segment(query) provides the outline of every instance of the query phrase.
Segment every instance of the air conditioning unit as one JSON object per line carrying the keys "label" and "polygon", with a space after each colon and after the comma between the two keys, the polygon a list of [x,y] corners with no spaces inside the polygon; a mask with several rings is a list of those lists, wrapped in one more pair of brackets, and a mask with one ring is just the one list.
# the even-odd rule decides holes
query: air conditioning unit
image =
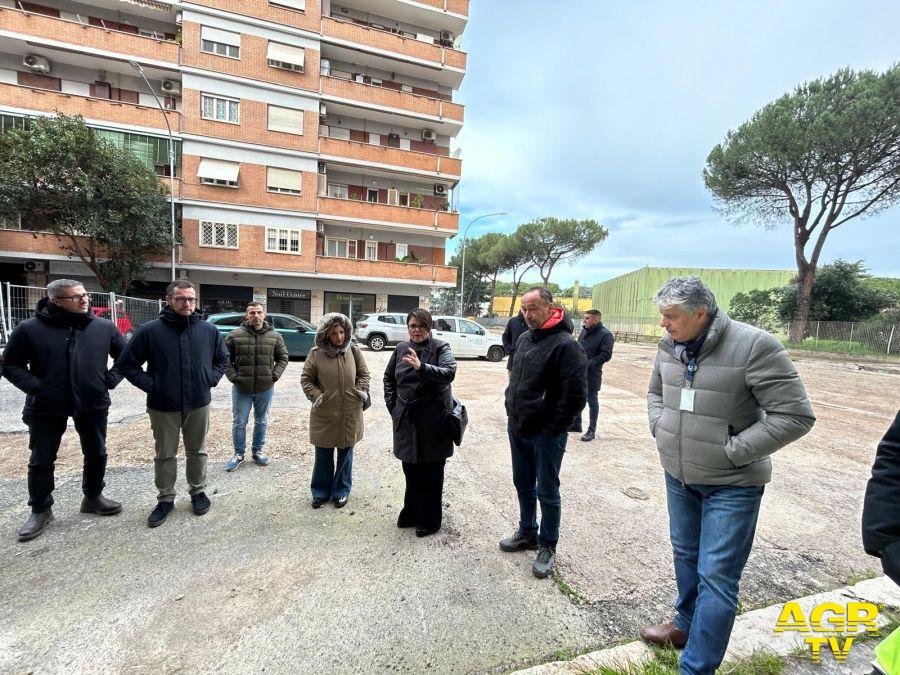
{"label": "air conditioning unit", "polygon": [[320,103],[320,108],[319,112],[320,116],[320,119],[324,120],[326,118],[327,114],[327,108],[325,104],[324,103]]}
{"label": "air conditioning unit", "polygon": [[422,129],[422,140],[425,141],[435,142],[437,137],[436,131],[432,129]]}
{"label": "air conditioning unit", "polygon": [[322,221],[316,221],[316,232],[322,234],[324,234],[325,228],[324,222]]}
{"label": "air conditioning unit", "polygon": [[399,205],[399,190],[391,188],[387,192],[387,204],[397,206]]}
{"label": "air conditioning unit", "polygon": [[45,272],[45,261],[33,261],[29,260],[24,262],[23,267],[26,272]]}
{"label": "air conditioning unit", "polygon": [[23,58],[23,65],[36,73],[49,74],[51,71],[51,63],[47,58],[38,55],[28,54]]}
{"label": "air conditioning unit", "polygon": [[175,17],[175,23],[179,25],[181,25],[183,21],[183,16],[182,12],[176,12]]}
{"label": "air conditioning unit", "polygon": [[447,196],[447,186],[443,184],[434,184],[434,196]]}
{"label": "air conditioning unit", "polygon": [[439,40],[441,45],[447,47],[452,47],[454,43],[454,35],[449,31],[441,31]]}
{"label": "air conditioning unit", "polygon": [[181,86],[180,82],[173,80],[164,79],[161,83],[161,88],[164,93],[169,94],[181,94]]}

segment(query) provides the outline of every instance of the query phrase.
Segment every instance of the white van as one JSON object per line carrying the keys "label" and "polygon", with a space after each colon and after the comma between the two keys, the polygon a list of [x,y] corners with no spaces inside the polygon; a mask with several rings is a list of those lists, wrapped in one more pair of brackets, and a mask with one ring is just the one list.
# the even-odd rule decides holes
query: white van
{"label": "white van", "polygon": [[481,357],[493,362],[501,361],[505,357],[505,352],[500,335],[490,332],[475,322],[462,317],[448,316],[433,316],[434,322],[433,335],[450,344],[455,357]]}

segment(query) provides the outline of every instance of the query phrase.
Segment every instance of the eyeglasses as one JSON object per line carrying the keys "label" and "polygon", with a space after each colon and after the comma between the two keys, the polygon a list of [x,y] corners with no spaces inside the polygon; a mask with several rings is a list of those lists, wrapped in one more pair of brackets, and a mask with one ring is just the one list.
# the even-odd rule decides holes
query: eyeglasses
{"label": "eyeglasses", "polygon": [[175,296],[170,296],[172,300],[184,304],[196,304],[197,300],[197,297]]}
{"label": "eyeglasses", "polygon": [[427,325],[423,324],[408,324],[408,329],[411,331],[416,331],[418,330],[425,331],[429,329]]}
{"label": "eyeglasses", "polygon": [[80,301],[84,299],[89,299],[89,295],[87,292],[82,294],[75,295],[69,296],[55,296],[61,300],[73,300]]}

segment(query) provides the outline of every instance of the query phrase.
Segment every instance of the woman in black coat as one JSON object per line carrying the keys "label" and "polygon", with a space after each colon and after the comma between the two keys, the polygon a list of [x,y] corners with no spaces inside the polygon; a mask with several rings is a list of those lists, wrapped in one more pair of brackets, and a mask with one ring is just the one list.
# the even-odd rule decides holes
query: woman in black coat
{"label": "woman in black coat", "polygon": [[423,309],[415,309],[408,314],[407,321],[410,339],[397,345],[384,373],[384,389],[385,401],[393,422],[394,455],[401,460],[406,481],[404,505],[397,522],[398,527],[416,527],[416,535],[421,538],[435,533],[440,529],[442,516],[442,497],[445,461],[453,454],[453,443],[447,419],[453,407],[451,386],[456,370],[456,363],[449,345],[431,336],[433,321],[429,312]]}

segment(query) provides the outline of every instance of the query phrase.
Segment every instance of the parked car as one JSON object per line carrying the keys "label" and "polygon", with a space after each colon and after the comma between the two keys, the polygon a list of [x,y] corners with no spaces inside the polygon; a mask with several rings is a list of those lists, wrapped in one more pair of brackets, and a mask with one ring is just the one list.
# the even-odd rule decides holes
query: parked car
{"label": "parked car", "polygon": [[[116,312],[116,324],[119,331],[126,340],[130,340],[134,332],[135,326],[127,313],[120,309]],[[96,317],[112,320],[110,309],[109,307],[104,307],[92,306],[91,311]]]}
{"label": "parked car", "polygon": [[373,351],[380,351],[389,345],[395,345],[408,338],[408,332],[406,326],[406,313],[395,313],[383,312],[362,315],[355,325],[355,336],[357,340],[364,343]]}
{"label": "parked car", "polygon": [[[305,358],[311,348],[315,343],[316,327],[304,320],[294,316],[286,314],[271,313],[266,315],[266,320],[272,325],[275,330],[283,336],[289,356]],[[206,320],[214,325],[221,333],[226,334],[240,325],[246,315],[239,313],[211,314]]]}
{"label": "parked car", "polygon": [[501,361],[505,355],[505,349],[502,343],[502,337],[487,330],[476,322],[462,317],[448,316],[433,316],[434,324],[433,335],[450,344],[453,354],[458,357],[476,357],[485,358],[493,362]]}

